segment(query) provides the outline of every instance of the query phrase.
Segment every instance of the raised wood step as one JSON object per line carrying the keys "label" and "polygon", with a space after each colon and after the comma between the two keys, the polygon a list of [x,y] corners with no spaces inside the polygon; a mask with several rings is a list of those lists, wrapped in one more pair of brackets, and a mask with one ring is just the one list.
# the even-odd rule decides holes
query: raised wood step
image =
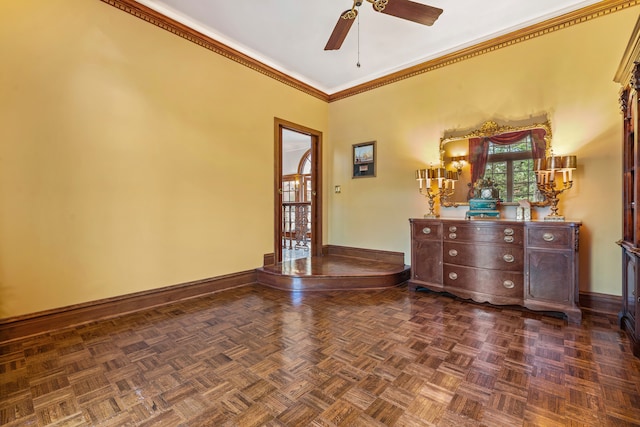
{"label": "raised wood step", "polygon": [[394,287],[404,283],[410,278],[410,266],[401,264],[369,259],[338,255],[325,255],[321,256],[297,259],[259,268],[256,270],[258,283],[274,288],[284,290],[322,291],[366,289],[378,289]]}

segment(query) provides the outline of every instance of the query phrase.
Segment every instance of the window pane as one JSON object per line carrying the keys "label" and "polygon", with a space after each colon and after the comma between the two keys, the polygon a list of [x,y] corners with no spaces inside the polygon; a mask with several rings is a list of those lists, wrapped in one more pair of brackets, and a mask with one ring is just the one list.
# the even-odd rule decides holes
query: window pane
{"label": "window pane", "polygon": [[511,147],[511,152],[520,152],[527,151],[531,150],[530,139],[528,136],[525,139],[520,142],[512,144],[508,147]]}
{"label": "window pane", "polygon": [[302,165],[301,169],[299,172],[302,174],[311,174],[311,164],[310,157],[307,157],[304,161]]}
{"label": "window pane", "polygon": [[537,196],[536,193],[535,174],[533,172],[533,160],[531,159],[532,147],[532,141],[530,135],[526,135],[523,139],[514,143],[506,145],[502,145],[491,143],[489,145],[487,164],[484,179],[490,179],[494,182],[494,186],[499,189],[499,197],[504,201],[513,202],[521,200],[535,200]]}
{"label": "window pane", "polygon": [[305,183],[306,187],[305,196],[306,197],[304,201],[306,202],[310,202],[312,200],[311,198],[312,186],[311,177],[309,176],[307,177],[306,178]]}
{"label": "window pane", "polygon": [[513,161],[513,168],[514,172],[513,177],[513,183],[514,189],[512,201],[527,200],[533,200],[535,188],[535,176],[533,172],[533,159],[529,159],[525,160]]}
{"label": "window pane", "polygon": [[493,147],[492,153],[490,154],[504,153],[509,152],[509,145],[501,145],[491,144]]}
{"label": "window pane", "polygon": [[494,187],[498,189],[500,198],[504,198],[506,194],[507,182],[507,162],[492,162],[487,164],[487,166],[485,170],[484,179],[490,179],[494,182]]}

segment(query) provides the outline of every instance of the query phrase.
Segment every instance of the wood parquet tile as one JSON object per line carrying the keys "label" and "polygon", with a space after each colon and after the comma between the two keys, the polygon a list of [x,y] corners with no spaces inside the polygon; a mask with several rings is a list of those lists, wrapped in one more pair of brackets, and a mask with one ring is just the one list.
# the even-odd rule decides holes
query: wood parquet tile
{"label": "wood parquet tile", "polygon": [[256,286],[238,288],[125,316],[0,344],[0,426],[17,426],[463,426],[640,426],[640,359],[633,358],[627,338],[619,330],[615,316],[585,314],[581,325],[568,324],[562,319],[518,309],[475,304],[432,293],[410,291],[403,287],[384,290],[294,293]]}

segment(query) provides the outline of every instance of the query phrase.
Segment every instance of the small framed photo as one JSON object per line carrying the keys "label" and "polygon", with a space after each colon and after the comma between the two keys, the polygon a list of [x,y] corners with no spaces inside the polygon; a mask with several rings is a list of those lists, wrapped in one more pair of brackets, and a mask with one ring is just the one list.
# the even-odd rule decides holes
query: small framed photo
{"label": "small framed photo", "polygon": [[357,144],[353,144],[353,165],[352,178],[372,177],[376,177],[376,141]]}

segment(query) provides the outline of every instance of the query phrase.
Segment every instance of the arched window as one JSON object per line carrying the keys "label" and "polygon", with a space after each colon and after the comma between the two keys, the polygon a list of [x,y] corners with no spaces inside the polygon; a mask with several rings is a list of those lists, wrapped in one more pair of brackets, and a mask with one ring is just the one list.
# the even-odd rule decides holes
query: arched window
{"label": "arched window", "polygon": [[301,156],[298,164],[297,173],[287,175],[283,175],[283,179],[282,183],[283,187],[283,202],[311,202],[311,196],[312,187],[311,176],[311,148]]}
{"label": "arched window", "polygon": [[298,169],[298,173],[302,175],[311,175],[311,149],[309,149],[309,150],[305,152],[301,158]]}
{"label": "arched window", "polygon": [[301,201],[310,202],[311,200],[312,183],[311,176],[311,148],[306,152],[305,152],[301,158],[298,168],[298,173],[301,177],[301,182],[302,186],[301,191]]}

